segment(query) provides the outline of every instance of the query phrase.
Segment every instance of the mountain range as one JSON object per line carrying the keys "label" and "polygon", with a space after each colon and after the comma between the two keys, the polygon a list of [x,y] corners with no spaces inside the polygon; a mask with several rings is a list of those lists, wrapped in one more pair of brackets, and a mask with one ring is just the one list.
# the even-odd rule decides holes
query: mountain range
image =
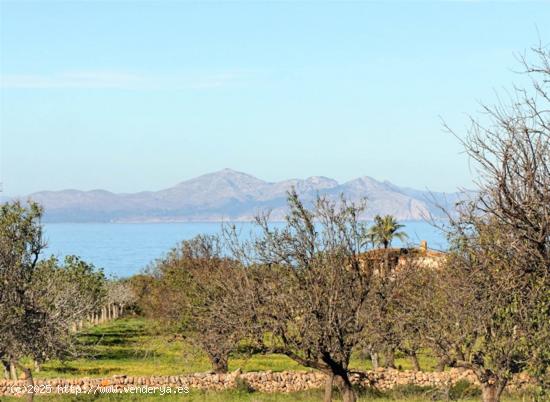
{"label": "mountain range", "polygon": [[387,181],[381,182],[367,176],[341,183],[326,177],[316,176],[305,179],[293,179],[276,182],[268,182],[245,173],[226,169],[201,176],[180,183],[164,190],[133,193],[115,193],[103,190],[81,191],[77,190],[45,191],[30,194],[28,198],[41,203],[45,209],[44,221],[49,222],[198,222],[227,220],[234,221],[249,221],[260,212],[271,210],[271,219],[275,221],[284,219],[287,193],[293,186],[307,204],[313,201],[318,194],[337,200],[342,193],[349,199],[356,201],[366,197],[368,206],[362,219],[371,219],[376,215],[390,214],[401,220],[421,220],[428,217],[441,218],[443,214],[440,207],[451,209],[461,197],[460,193],[430,192],[397,186]]}

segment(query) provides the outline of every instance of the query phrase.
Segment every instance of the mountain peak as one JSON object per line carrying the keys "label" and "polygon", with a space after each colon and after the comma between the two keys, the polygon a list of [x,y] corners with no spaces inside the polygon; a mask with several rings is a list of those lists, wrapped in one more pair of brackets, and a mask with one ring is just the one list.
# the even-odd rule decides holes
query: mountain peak
{"label": "mountain peak", "polygon": [[230,181],[236,183],[252,183],[257,184],[265,183],[264,181],[246,173],[234,170],[229,168],[226,168],[221,170],[205,174],[179,183],[177,187],[186,185],[190,183],[202,182],[203,183],[211,182]]}
{"label": "mountain peak", "polygon": [[251,176],[249,174],[229,168],[224,168],[224,169],[211,173],[214,174],[233,174]]}
{"label": "mountain peak", "polygon": [[219,177],[232,178],[251,179],[259,181],[264,181],[259,179],[254,176],[244,172],[239,171],[229,168],[224,168],[224,169],[206,174],[198,177]]}
{"label": "mountain peak", "polygon": [[383,184],[370,176],[362,176],[355,179],[349,181],[345,183],[346,185],[357,186],[379,186]]}
{"label": "mountain peak", "polygon": [[261,180],[256,177],[244,172],[241,172],[237,170],[228,168],[224,168],[226,169],[219,170],[216,172],[209,173],[214,176],[233,177],[241,177],[251,178],[257,180]]}
{"label": "mountain peak", "polygon": [[307,183],[320,189],[323,189],[335,187],[339,185],[339,184],[336,180],[323,176],[312,176],[305,179]]}

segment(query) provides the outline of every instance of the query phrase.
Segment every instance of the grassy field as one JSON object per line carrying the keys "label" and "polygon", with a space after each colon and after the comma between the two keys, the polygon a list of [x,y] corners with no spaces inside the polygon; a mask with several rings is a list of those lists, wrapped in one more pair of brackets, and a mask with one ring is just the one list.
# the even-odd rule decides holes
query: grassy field
{"label": "grassy field", "polygon": [[[159,333],[151,322],[140,318],[129,318],[90,328],[81,334],[80,339],[87,357],[70,360],[64,362],[56,360],[46,362],[39,373],[36,373],[36,378],[101,377],[122,374],[136,376],[159,375],[172,375],[196,372],[204,372],[210,370],[210,365],[204,353],[186,342]],[[230,370],[256,371],[267,370],[277,371],[292,370],[309,370],[283,355],[270,354],[250,356],[244,353],[237,353],[230,359],[229,366]],[[351,368],[363,370],[370,368],[370,361],[362,359],[357,355],[352,358]],[[436,361],[428,355],[419,355],[420,362],[424,370],[432,370]],[[398,358],[396,364],[404,369],[413,368],[409,359]]]}
{"label": "grassy field", "polygon": [[[64,361],[50,361],[44,364],[39,372],[35,374],[35,378],[106,377],[121,374],[133,376],[172,375],[195,372],[204,372],[210,370],[209,362],[204,354],[186,342],[160,333],[152,322],[139,318],[127,318],[87,329],[78,337],[86,357]],[[185,395],[163,395],[159,393],[151,395],[108,394],[88,395],[62,395],[40,396],[35,399],[46,402],[93,401],[107,402],[146,401],[191,401],[218,402],[247,401],[251,402],[296,401],[308,402],[322,400],[322,390],[317,390],[288,394],[267,394],[237,389],[223,392],[206,392],[194,390]],[[240,368],[244,371],[270,370],[274,371],[295,370],[308,370],[285,356],[272,354],[248,356],[244,353],[237,353],[230,360],[230,371]],[[385,394],[380,393],[362,394],[358,400],[383,402],[388,401],[417,402],[441,399],[440,391],[410,387],[391,391]],[[370,362],[355,355],[351,366],[356,369],[370,369]],[[430,370],[435,364],[435,360],[427,355],[419,355],[422,368]],[[396,364],[405,369],[412,368],[408,359],[397,359]],[[520,397],[507,396],[502,401],[509,402],[520,402]],[[1,401],[19,401],[22,399],[2,397]],[[473,401],[478,399],[466,397],[458,400],[465,401]]]}

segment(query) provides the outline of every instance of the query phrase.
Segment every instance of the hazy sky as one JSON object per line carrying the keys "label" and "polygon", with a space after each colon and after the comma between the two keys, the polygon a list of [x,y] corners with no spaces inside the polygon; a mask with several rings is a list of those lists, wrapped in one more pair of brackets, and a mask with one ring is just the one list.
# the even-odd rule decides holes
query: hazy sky
{"label": "hazy sky", "polygon": [[550,43],[550,2],[340,3],[255,3],[113,2],[12,2],[0,0],[1,173],[5,194],[16,195],[40,190],[102,188],[119,192],[161,189],[197,175],[229,167],[272,181],[320,174],[342,181],[364,175],[422,189],[450,190],[471,184],[471,172],[455,138],[442,130],[441,117],[460,131],[466,127],[466,114],[479,111],[479,101],[494,102],[495,92],[521,80],[515,56],[540,40]]}

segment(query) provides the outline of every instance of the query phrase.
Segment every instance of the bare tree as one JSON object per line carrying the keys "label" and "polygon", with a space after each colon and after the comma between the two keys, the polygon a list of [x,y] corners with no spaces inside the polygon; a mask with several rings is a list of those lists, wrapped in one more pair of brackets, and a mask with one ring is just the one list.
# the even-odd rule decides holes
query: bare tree
{"label": "bare tree", "polygon": [[[538,48],[533,51],[539,61],[532,63],[523,58],[526,71],[533,83],[533,89],[515,89],[510,103],[484,108],[490,123],[481,123],[473,118],[471,131],[462,141],[479,174],[479,197],[461,207],[459,216],[452,224],[452,250],[447,269],[439,276],[446,281],[431,289],[436,293],[446,292],[449,298],[439,297],[442,310],[436,309],[435,315],[424,315],[433,325],[438,325],[433,317],[440,317],[442,324],[450,331],[437,334],[429,330],[432,341],[443,338],[449,351],[455,347],[456,365],[473,369],[482,384],[484,402],[499,401],[501,393],[512,374],[527,368],[540,380],[543,390],[547,387],[550,358],[550,331],[548,318],[550,314],[550,187],[550,99],[549,94],[550,74],[548,49]],[[454,325],[456,331],[449,330]]]}
{"label": "bare tree", "polygon": [[262,341],[269,350],[284,354],[302,365],[320,370],[328,375],[324,400],[331,401],[333,383],[339,388],[345,402],[356,401],[356,396],[350,381],[348,365],[353,348],[360,342],[364,325],[371,273],[361,262],[362,235],[364,228],[357,218],[364,207],[352,204],[343,199],[337,205],[324,198],[318,198],[313,208],[307,209],[293,190],[289,195],[289,211],[284,228],[278,229],[269,224],[268,214],[256,218],[260,234],[254,239],[235,248],[245,259],[251,289],[250,304],[257,325],[252,327],[251,337]]}
{"label": "bare tree", "polygon": [[383,250],[373,250],[366,253],[363,258],[368,259],[372,267],[376,267],[371,283],[371,289],[368,300],[368,318],[365,322],[364,340],[371,349],[383,354],[385,367],[395,368],[394,357],[395,351],[400,351],[410,358],[415,370],[421,370],[417,355],[422,346],[418,319],[422,318],[413,312],[417,311],[410,308],[411,292],[417,292],[416,284],[411,280],[418,270],[424,269],[418,261],[419,253],[412,249],[385,249]]}
{"label": "bare tree", "polygon": [[123,315],[125,308],[135,303],[137,299],[132,286],[128,280],[110,280],[107,285],[107,293],[105,310],[106,310],[107,319],[116,319]]}

